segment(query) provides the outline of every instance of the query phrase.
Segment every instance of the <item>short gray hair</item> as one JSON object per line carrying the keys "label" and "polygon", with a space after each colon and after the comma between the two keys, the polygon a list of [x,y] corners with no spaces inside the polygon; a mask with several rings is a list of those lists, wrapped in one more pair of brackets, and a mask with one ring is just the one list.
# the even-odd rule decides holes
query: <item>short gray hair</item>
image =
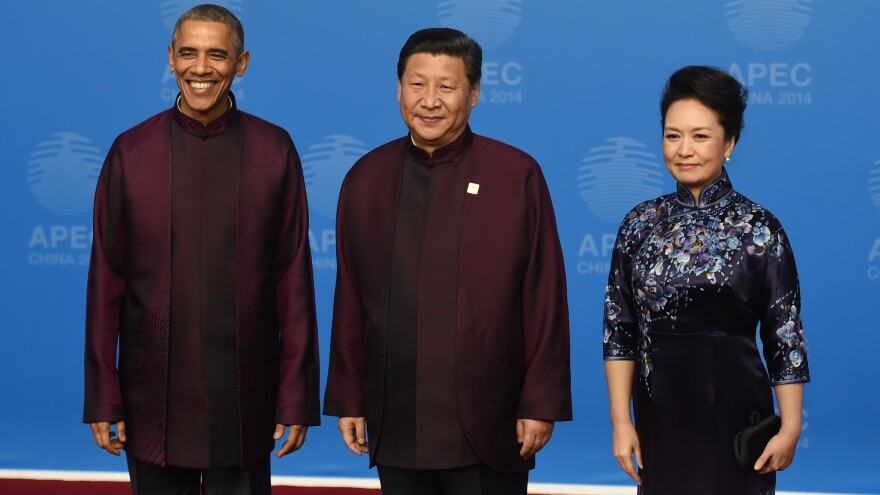
{"label": "short gray hair", "polygon": [[175,24],[172,35],[172,46],[179,35],[180,28],[184,21],[219,22],[228,26],[232,34],[233,45],[239,54],[242,53],[244,46],[244,34],[243,27],[237,16],[227,9],[221,6],[213,4],[202,4],[191,8],[182,14]]}

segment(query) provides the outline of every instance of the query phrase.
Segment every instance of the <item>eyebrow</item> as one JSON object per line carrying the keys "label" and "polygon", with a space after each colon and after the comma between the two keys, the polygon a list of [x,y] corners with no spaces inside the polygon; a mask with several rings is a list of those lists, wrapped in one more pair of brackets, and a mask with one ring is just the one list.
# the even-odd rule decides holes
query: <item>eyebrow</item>
{"label": "eyebrow", "polygon": [[[455,76],[449,75],[438,78],[442,81],[455,81]],[[425,74],[418,71],[414,72],[414,76],[423,78],[427,78],[429,77]]]}
{"label": "eyebrow", "polygon": [[[219,48],[211,48],[206,51],[212,55],[219,55],[225,57],[229,57],[229,52],[223,49]],[[178,54],[187,53],[197,53],[198,51],[195,47],[181,46],[177,51]]]}
{"label": "eyebrow", "polygon": [[[701,127],[697,127],[690,129],[691,132],[698,131],[710,130],[714,130],[714,128],[710,126],[703,126]],[[681,132],[681,130],[676,127],[670,126],[666,126],[663,131],[677,131]]]}

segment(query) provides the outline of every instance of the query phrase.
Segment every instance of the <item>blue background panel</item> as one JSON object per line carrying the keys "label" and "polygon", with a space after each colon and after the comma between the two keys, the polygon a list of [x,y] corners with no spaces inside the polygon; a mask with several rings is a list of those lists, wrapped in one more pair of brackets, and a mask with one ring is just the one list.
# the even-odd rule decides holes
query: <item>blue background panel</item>
{"label": "blue background panel", "polygon": [[[658,102],[665,79],[681,65],[709,64],[733,71],[752,91],[745,130],[729,168],[735,187],[779,216],[788,232],[798,259],[803,293],[803,312],[814,381],[806,387],[803,431],[794,465],[779,476],[780,490],[880,493],[880,473],[868,464],[880,439],[875,419],[880,406],[874,380],[880,338],[875,310],[880,300],[880,96],[880,71],[872,55],[880,44],[880,3],[870,0],[611,1],[463,0],[278,2],[237,0],[221,2],[242,17],[252,61],[245,76],[233,85],[241,108],[285,127],[292,135],[303,159],[309,197],[323,368],[326,372],[335,266],[334,213],[342,175],[364,152],[406,133],[396,102],[396,59],[407,36],[419,28],[442,25],[463,29],[484,45],[482,97],[470,120],[474,131],[512,144],[532,154],[543,165],[556,209],[569,280],[575,422],[559,424],[551,442],[540,455],[532,481],[581,484],[632,484],[610,455],[610,425],[601,356],[601,311],[611,245],[619,220],[634,203],[674,189],[662,163]],[[0,299],[5,345],[0,346],[0,469],[124,471],[124,462],[98,451],[81,419],[85,282],[91,239],[91,200],[100,163],[117,134],[171,105],[177,89],[167,66],[166,48],[176,16],[196,2],[179,0],[54,2],[9,3],[0,17],[0,39],[7,48],[3,84],[7,117],[2,123],[4,181],[0,182],[2,226]],[[339,440],[334,418],[324,418],[324,426],[310,430],[305,448],[272,466],[277,475],[368,477],[367,460],[351,455]]]}

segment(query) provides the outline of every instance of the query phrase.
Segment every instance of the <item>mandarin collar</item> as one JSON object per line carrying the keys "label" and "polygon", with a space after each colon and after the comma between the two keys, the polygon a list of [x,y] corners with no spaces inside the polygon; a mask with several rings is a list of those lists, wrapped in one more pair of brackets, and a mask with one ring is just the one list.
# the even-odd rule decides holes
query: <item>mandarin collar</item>
{"label": "mandarin collar", "polygon": [[695,204],[693,196],[687,188],[680,183],[677,182],[676,198],[679,203],[689,207],[702,208],[716,203],[721,200],[733,191],[732,184],[727,173],[726,168],[722,167],[722,171],[721,175],[706,186],[700,191],[699,198],[699,204]]}
{"label": "mandarin collar", "polygon": [[234,94],[230,90],[227,94],[231,102],[230,108],[224,113],[206,126],[197,120],[186,115],[180,111],[177,104],[180,94],[175,99],[175,104],[172,108],[172,114],[175,121],[182,130],[188,134],[198,137],[205,138],[209,138],[226,133],[231,126],[238,120],[239,115]]}
{"label": "mandarin collar", "polygon": [[432,167],[438,165],[451,162],[463,154],[473,141],[473,134],[468,124],[461,135],[452,142],[444,146],[437,149],[430,155],[422,149],[414,145],[410,133],[407,145],[407,149],[416,162],[428,167]]}

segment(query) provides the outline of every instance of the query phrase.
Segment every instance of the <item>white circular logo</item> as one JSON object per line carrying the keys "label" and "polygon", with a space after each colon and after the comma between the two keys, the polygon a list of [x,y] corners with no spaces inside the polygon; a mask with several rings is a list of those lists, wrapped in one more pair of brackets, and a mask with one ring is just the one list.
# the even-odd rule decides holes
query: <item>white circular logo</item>
{"label": "white circular logo", "polygon": [[329,135],[324,138],[322,142],[312,145],[302,157],[304,178],[307,190],[309,207],[330,219],[335,219],[338,196],[341,185],[345,175],[354,163],[358,159],[368,151],[362,142],[350,136],[344,135]]}
{"label": "white circular logo", "polygon": [[776,51],[790,47],[800,39],[811,22],[813,0],[735,0],[725,4],[724,8],[728,26],[732,31],[736,39],[751,49],[762,51]]}
{"label": "white circular logo", "polygon": [[441,25],[461,30],[473,38],[485,49],[498,48],[511,38],[519,24],[522,10],[521,5],[523,0],[442,0],[437,5],[438,15]]}
{"label": "white circular logo", "polygon": [[[196,0],[165,0],[160,3],[161,14],[163,24],[168,30],[172,29],[181,15],[191,8],[207,2]],[[240,17],[241,6],[242,0],[212,0],[210,3],[222,6],[230,11]]]}
{"label": "white circular logo", "polygon": [[587,157],[582,160],[583,165],[578,168],[578,186],[581,197],[593,214],[604,221],[615,223],[620,222],[627,211],[640,202],[659,196],[663,190],[664,167],[658,161],[655,155],[645,150],[646,146],[633,139],[620,137],[605,139],[604,144],[590,149]]}
{"label": "white circular logo", "polygon": [[871,200],[880,213],[880,160],[874,161],[874,168],[869,172],[868,189]]}
{"label": "white circular logo", "polygon": [[104,159],[97,148],[91,145],[91,140],[72,132],[60,132],[52,135],[52,139],[40,142],[32,153],[27,170],[27,179],[30,189],[40,204],[53,213],[64,215],[78,215],[89,211],[93,200],[95,187]]}

